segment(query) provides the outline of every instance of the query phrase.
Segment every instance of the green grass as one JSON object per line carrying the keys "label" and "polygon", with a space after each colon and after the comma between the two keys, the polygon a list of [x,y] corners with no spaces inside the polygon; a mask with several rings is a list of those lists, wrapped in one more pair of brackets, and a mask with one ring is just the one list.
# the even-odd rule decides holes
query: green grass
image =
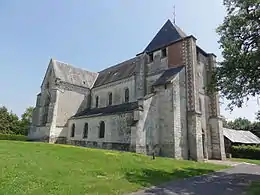
{"label": "green grass", "polygon": [[260,160],[246,159],[237,158],[233,158],[232,161],[241,162],[245,162],[253,164],[256,164],[260,165]]}
{"label": "green grass", "polygon": [[[260,182],[253,182],[249,187],[248,193],[246,194],[251,195],[260,195]],[[241,162],[246,162],[248,163],[260,165],[260,160],[244,159],[237,158],[233,158],[232,161]]]}
{"label": "green grass", "polygon": [[249,190],[247,194],[250,195],[259,195],[260,193],[260,182],[254,182],[250,185]]}
{"label": "green grass", "polygon": [[101,195],[106,194],[110,195],[117,194],[122,194],[128,192],[135,191],[141,188],[158,184],[173,179],[184,178],[207,173],[227,167],[223,166],[204,163],[198,163],[190,161],[179,161],[167,158],[157,158],[153,160],[149,157],[131,153],[104,150],[92,149],[62,145],[55,145],[40,143],[21,142],[9,141],[0,141],[0,165],[1,169],[0,176],[0,195],[28,195],[33,194],[37,195],[50,194],[72,195],[92,194]]}

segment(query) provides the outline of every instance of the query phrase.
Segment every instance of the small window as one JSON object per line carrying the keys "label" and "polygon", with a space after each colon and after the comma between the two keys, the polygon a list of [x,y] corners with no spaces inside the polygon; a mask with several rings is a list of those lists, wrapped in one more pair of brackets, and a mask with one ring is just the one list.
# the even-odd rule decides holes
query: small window
{"label": "small window", "polygon": [[83,138],[88,138],[88,123],[85,123],[84,127]]}
{"label": "small window", "polygon": [[83,82],[84,86],[86,83],[84,80]]}
{"label": "small window", "polygon": [[71,137],[75,137],[75,124],[72,124],[71,131]]}
{"label": "small window", "polygon": [[153,62],[154,58],[153,57],[153,53],[152,53],[150,54],[149,55],[149,62]]}
{"label": "small window", "polygon": [[109,98],[108,105],[112,105],[112,93],[109,93]]}
{"label": "small window", "polygon": [[129,88],[125,89],[125,102],[128,103],[129,101],[129,89],[127,89]]}
{"label": "small window", "polygon": [[105,134],[105,125],[104,121],[101,121],[100,124],[99,134],[99,138],[104,138]]}
{"label": "small window", "polygon": [[50,89],[49,88],[50,85],[48,81],[46,84],[46,89]]}
{"label": "small window", "polygon": [[162,58],[166,57],[167,56],[167,52],[166,48],[162,49],[161,52]]}
{"label": "small window", "polygon": [[96,96],[96,108],[98,108],[99,102],[99,96]]}

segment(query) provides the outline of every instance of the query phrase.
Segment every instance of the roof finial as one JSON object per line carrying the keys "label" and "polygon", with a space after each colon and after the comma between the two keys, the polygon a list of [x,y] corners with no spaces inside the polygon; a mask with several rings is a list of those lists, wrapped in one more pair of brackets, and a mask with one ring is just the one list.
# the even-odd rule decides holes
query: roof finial
{"label": "roof finial", "polygon": [[176,24],[176,15],[175,4],[173,8],[174,9],[173,16],[173,23]]}

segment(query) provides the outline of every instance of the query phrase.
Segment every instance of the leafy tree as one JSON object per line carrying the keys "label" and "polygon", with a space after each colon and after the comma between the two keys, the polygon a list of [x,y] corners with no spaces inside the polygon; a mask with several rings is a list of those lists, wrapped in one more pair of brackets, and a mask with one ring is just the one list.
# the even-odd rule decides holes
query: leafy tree
{"label": "leafy tree", "polygon": [[232,129],[241,130],[251,130],[252,128],[253,123],[247,119],[243,118],[238,118],[233,121],[228,121],[224,120],[223,123],[223,127]]}
{"label": "leafy tree", "polygon": [[18,116],[8,111],[9,110],[5,107],[0,107],[0,133],[9,134],[16,134],[27,135],[30,125],[32,117],[32,113],[34,108],[32,107],[27,108],[24,114],[22,114],[20,121],[18,117]]}
{"label": "leafy tree", "polygon": [[256,114],[256,120],[260,122],[260,112],[259,110]]}
{"label": "leafy tree", "polygon": [[28,107],[24,113],[23,113],[21,117],[20,124],[19,134],[26,135],[28,135],[28,133],[30,126],[32,118],[32,115],[34,107]]}
{"label": "leafy tree", "polygon": [[241,107],[246,99],[247,102],[249,96],[259,96],[260,92],[260,48],[259,50],[260,42],[260,0],[224,0],[224,5],[227,11],[227,15],[224,20],[222,25],[218,27],[217,31],[220,36],[219,44],[222,49],[223,61],[219,63],[218,67],[217,67],[211,83],[210,89],[218,90],[229,102],[228,107],[232,110],[234,106]]}
{"label": "leafy tree", "polygon": [[20,128],[19,125],[19,120],[18,116],[12,113],[13,112],[8,112],[7,108],[5,107],[0,107],[0,133],[14,133]]}

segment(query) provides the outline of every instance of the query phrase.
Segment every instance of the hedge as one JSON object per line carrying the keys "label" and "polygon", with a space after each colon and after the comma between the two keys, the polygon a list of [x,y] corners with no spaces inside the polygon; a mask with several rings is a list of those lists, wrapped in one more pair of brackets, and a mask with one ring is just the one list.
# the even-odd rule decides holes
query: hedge
{"label": "hedge", "polygon": [[8,134],[0,134],[0,140],[10,140],[23,141],[27,141],[28,140],[27,136],[22,135]]}
{"label": "hedge", "polygon": [[260,160],[260,146],[248,146],[243,145],[239,146],[232,146],[231,151],[232,157],[238,158],[242,158],[253,159]]}

